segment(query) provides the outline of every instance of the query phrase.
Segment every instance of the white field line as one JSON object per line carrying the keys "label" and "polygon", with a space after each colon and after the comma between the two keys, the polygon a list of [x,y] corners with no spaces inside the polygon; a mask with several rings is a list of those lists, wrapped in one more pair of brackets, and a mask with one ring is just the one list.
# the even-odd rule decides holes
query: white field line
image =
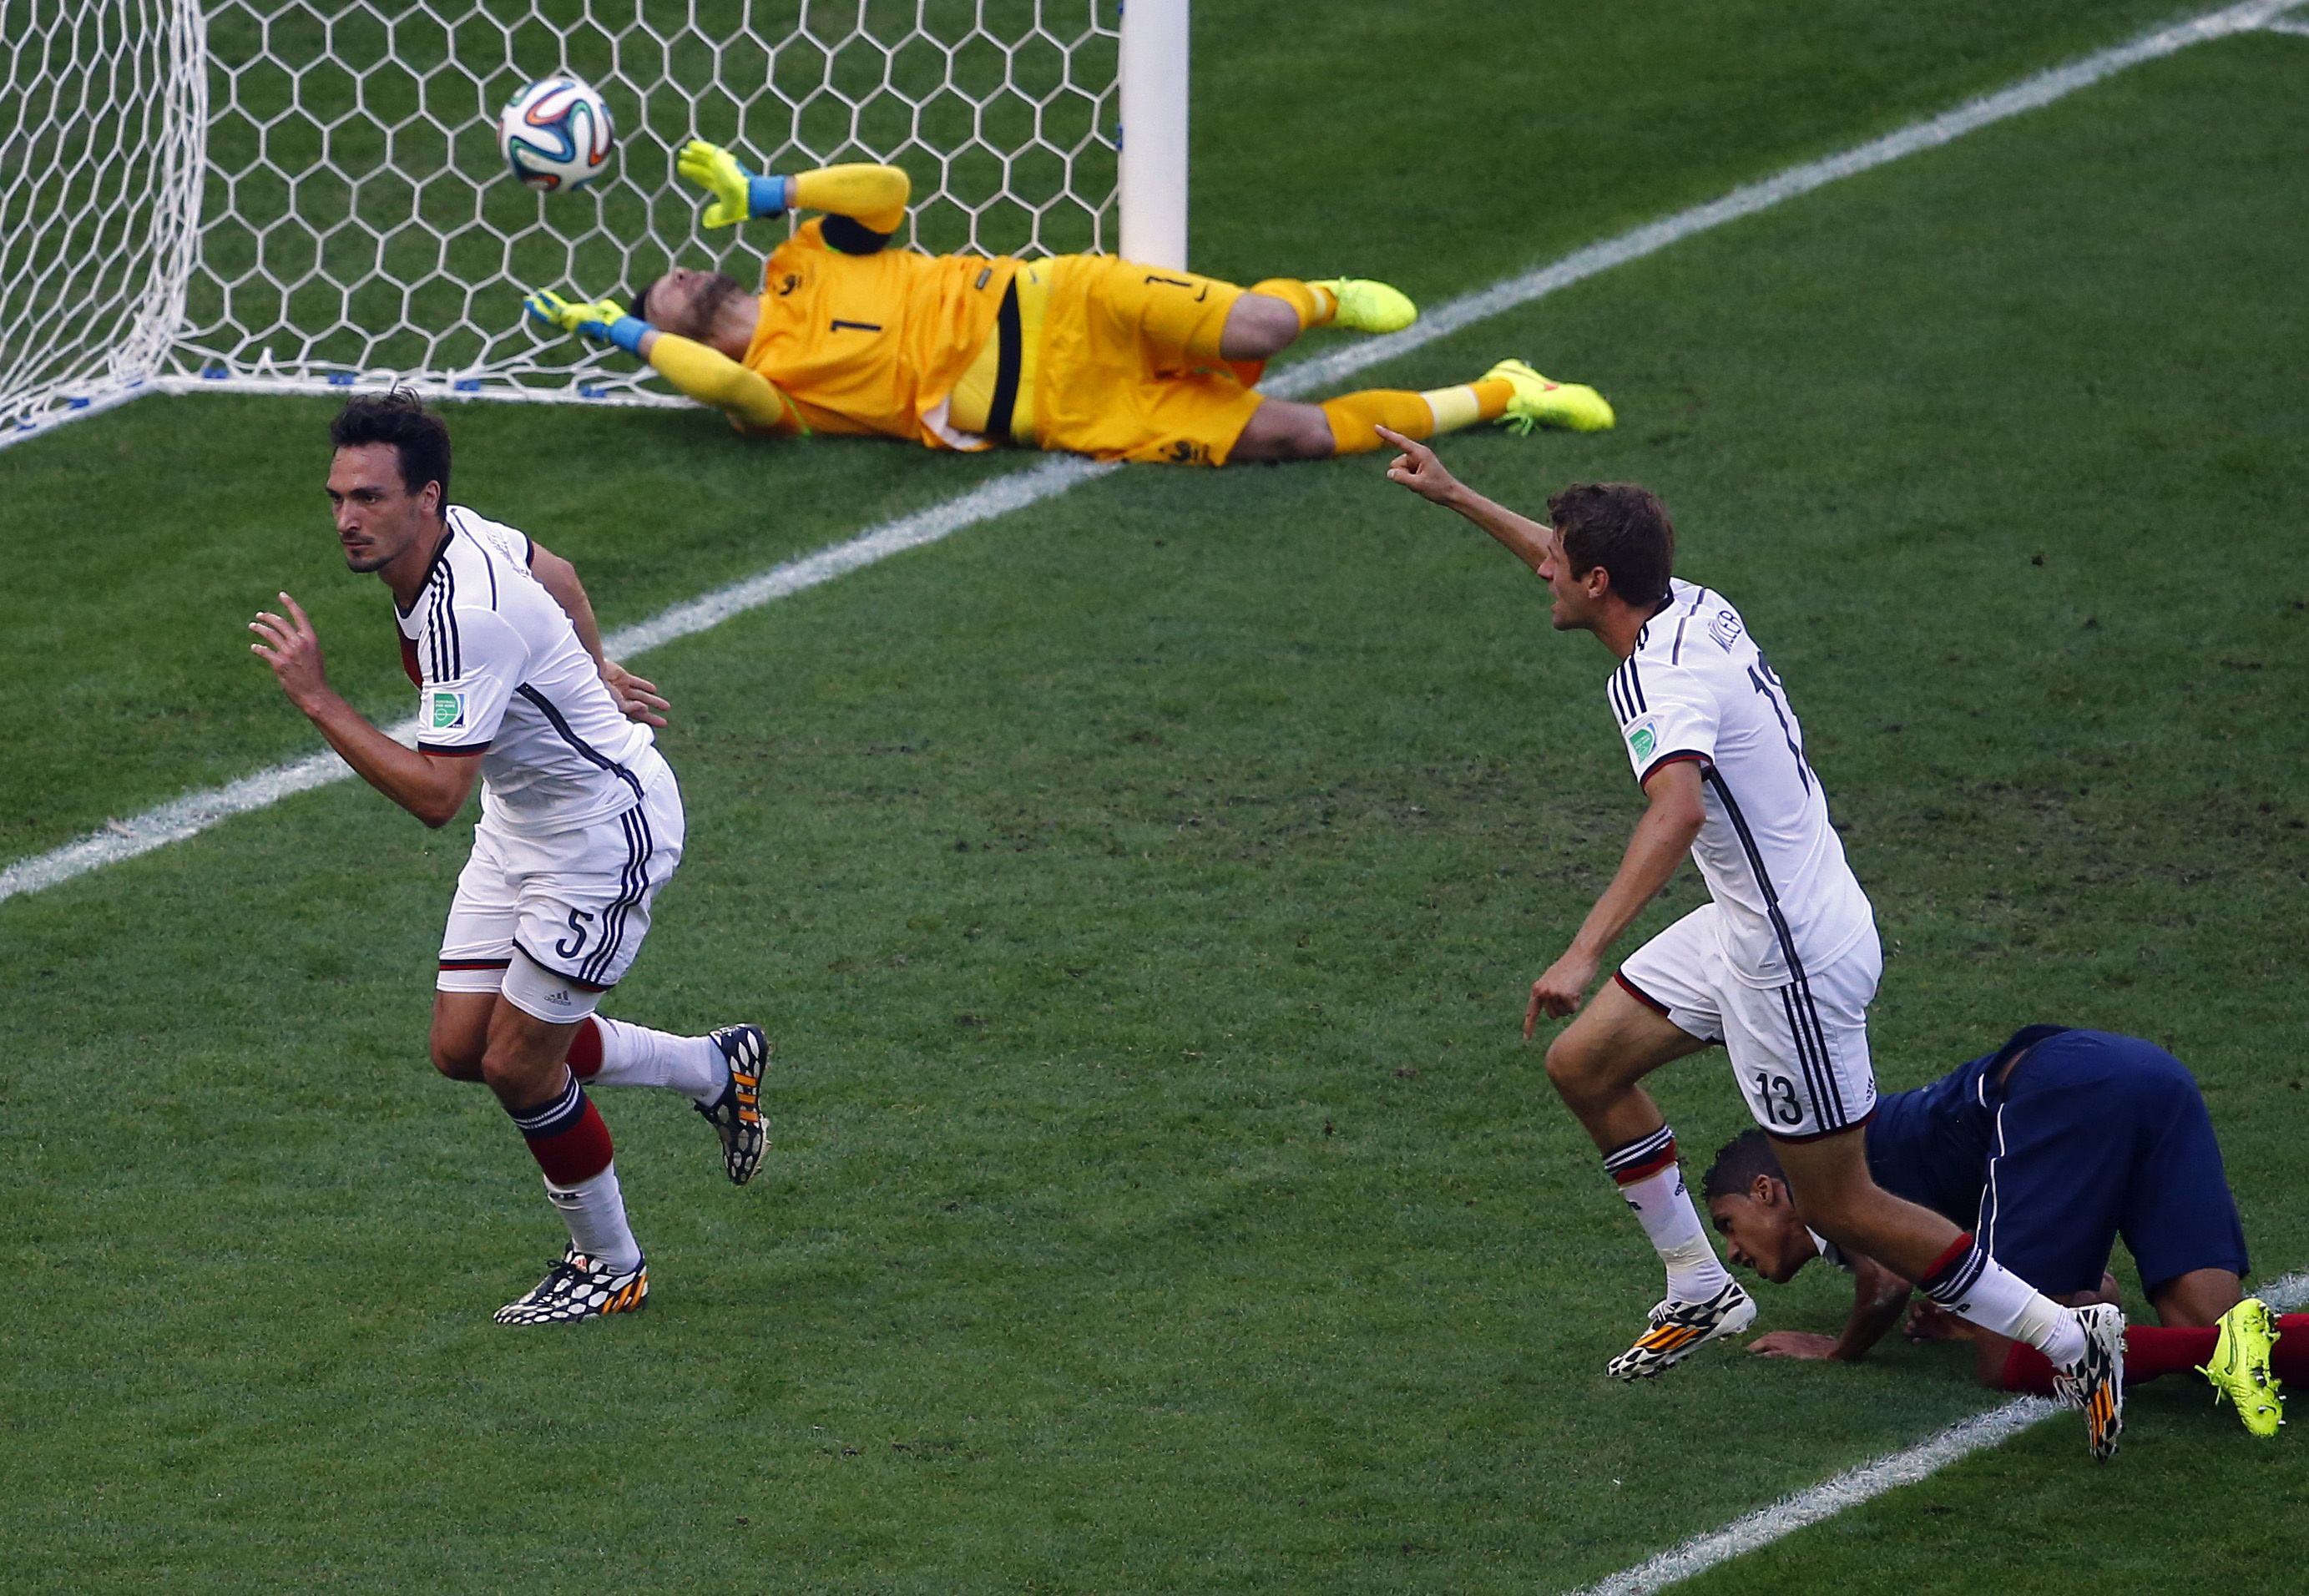
{"label": "white field line", "polygon": [[739,614],[820,584],[901,552],[938,541],[968,526],[1031,505],[1122,468],[1078,457],[1059,457],[991,480],[964,494],[682,604],[604,637],[605,651],[621,660],[710,628]]}
{"label": "white field line", "polygon": [[[2046,105],[2133,65],[2170,56],[2195,44],[2266,26],[2305,0],[2248,0],[2158,30],[2045,73],[1845,152],[1794,167],[1771,178],[1576,252],[1551,264],[1431,308],[1411,330],[1363,342],[1281,371],[1264,387],[1284,398],[1321,387],[1591,276],[1851,176],[1941,145],[1986,125]],[[998,515],[1052,497],[1119,468],[1064,457],[1045,462],[668,610],[605,639],[612,652],[625,659]],[[229,818],[346,777],[350,772],[333,753],[324,752],[217,788],[191,794],[50,851],[0,868],[0,900],[39,890],[186,838]]]}
{"label": "white field line", "polygon": [[[817,585],[904,550],[938,540],[971,524],[1024,506],[1120,468],[1067,456],[993,480],[961,496],[669,609],[604,637],[606,651],[626,660],[719,624],[732,616]],[[38,891],[196,834],[232,816],[266,807],[290,796],[345,779],[352,772],[333,751],[324,749],[302,759],[263,771],[221,788],[196,791],[46,853],[17,861],[0,872],[0,900]],[[415,742],[419,723],[414,717],[389,729],[404,745]]]}
{"label": "white field line", "polygon": [[[1974,1453],[2002,1443],[2063,1409],[2051,1399],[2024,1395],[1956,1423],[1912,1447],[1879,1458],[1747,1514],[1717,1530],[1697,1537],[1579,1592],[1576,1596],[1647,1596],[1894,1489],[1915,1483]],[[2293,1311],[2309,1298],[2309,1271],[2280,1277],[2257,1294],[2277,1312]],[[2225,1413],[2208,1416],[2223,1424],[2233,1421]]]}
{"label": "white field line", "polygon": [[1709,202],[1589,246],[1548,265],[1436,307],[1403,332],[1375,338],[1292,367],[1262,387],[1284,397],[1318,388],[1614,267],[1648,255],[1684,238],[1766,210],[1837,181],[1948,143],[1974,131],[2054,102],[2122,71],[2210,40],[2263,28],[2305,0],[2251,0],[2192,18],[2047,71],[1855,148],[1791,168]]}

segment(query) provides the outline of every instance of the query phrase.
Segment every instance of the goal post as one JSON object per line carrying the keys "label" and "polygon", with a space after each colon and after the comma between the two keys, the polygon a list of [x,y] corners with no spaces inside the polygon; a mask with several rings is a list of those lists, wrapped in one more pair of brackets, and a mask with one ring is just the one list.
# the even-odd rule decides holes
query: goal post
{"label": "goal post", "polygon": [[[0,0],[0,269],[17,302],[0,324],[0,446],[147,391],[326,392],[406,382],[430,396],[629,404],[688,403],[623,358],[538,336],[523,322],[522,293],[540,286],[598,295],[632,289],[677,260],[751,276],[774,223],[707,234],[672,159],[691,136],[725,144],[763,170],[876,159],[905,168],[915,191],[904,246],[933,251],[1122,253],[1170,267],[1186,263],[1187,0]],[[496,111],[521,84],[558,72],[585,77],[609,102],[619,142],[612,173],[577,192],[540,195],[506,175],[495,142]]]}
{"label": "goal post", "polygon": [[1180,271],[1188,266],[1189,0],[1124,0],[1120,22],[1120,254],[1126,258]]}

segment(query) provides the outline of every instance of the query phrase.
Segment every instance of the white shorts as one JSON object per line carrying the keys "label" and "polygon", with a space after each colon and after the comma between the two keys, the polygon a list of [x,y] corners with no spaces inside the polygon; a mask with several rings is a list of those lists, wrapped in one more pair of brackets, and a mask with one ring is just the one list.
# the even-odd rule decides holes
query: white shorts
{"label": "white shorts", "polygon": [[671,876],[682,854],[685,822],[679,789],[670,767],[653,750],[633,766],[644,789],[641,802],[617,816],[558,833],[534,834],[500,829],[486,816],[475,831],[472,852],[461,874],[441,946],[437,989],[453,992],[499,992],[540,1018],[574,1021],[590,1011],[600,992],[617,984],[630,967],[647,933],[653,898]]}
{"label": "white shorts", "polygon": [[1866,1011],[1881,977],[1881,948],[1873,931],[1836,960],[1785,986],[1758,988],[1741,981],[1729,967],[1718,936],[1719,907],[1709,902],[1682,918],[1626,959],[1615,978],[1624,988],[1693,1037],[1725,1046],[1742,1093],[1758,1124],[1776,1138],[1802,1142],[1862,1125],[1872,1113],[1877,1097],[1865,1028]]}

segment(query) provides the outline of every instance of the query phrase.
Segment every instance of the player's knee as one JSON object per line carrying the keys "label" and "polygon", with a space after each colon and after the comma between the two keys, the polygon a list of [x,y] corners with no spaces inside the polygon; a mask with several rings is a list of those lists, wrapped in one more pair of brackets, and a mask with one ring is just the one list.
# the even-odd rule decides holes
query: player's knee
{"label": "player's knee", "polygon": [[515,1048],[498,1043],[490,1046],[484,1050],[480,1062],[480,1075],[483,1082],[494,1090],[500,1090],[517,1083],[529,1072],[524,1068],[525,1062]]}
{"label": "player's knee", "polygon": [[1575,1110],[1602,1095],[1604,1089],[1600,1056],[1569,1030],[1550,1043],[1544,1064],[1549,1079],[1561,1100]]}
{"label": "player's knee", "polygon": [[1316,406],[1311,416],[1302,419],[1297,432],[1298,459],[1319,460],[1330,458],[1336,451],[1337,445],[1328,416]]}
{"label": "player's knee", "polygon": [[1301,330],[1297,311],[1284,301],[1264,294],[1244,293],[1229,311],[1222,336],[1222,358],[1229,359],[1258,360],[1270,358],[1293,343]]}
{"label": "player's knee", "polygon": [[1280,458],[1298,460],[1319,460],[1329,458],[1337,447],[1328,415],[1318,405],[1293,405],[1285,416],[1282,441],[1284,447]]}
{"label": "player's knee", "polygon": [[445,1013],[437,1006],[428,1035],[428,1053],[434,1067],[445,1078],[471,1083],[482,1080],[482,1059],[487,1040],[486,1026],[466,1022],[466,1017],[452,1009]]}
{"label": "player's knee", "polygon": [[1319,406],[1270,400],[1258,407],[1232,450],[1232,459],[1249,462],[1281,462],[1325,459],[1334,452],[1335,444],[1327,417]]}
{"label": "player's knee", "polygon": [[447,1079],[466,1083],[476,1083],[483,1080],[483,1060],[480,1048],[436,1032],[430,1040],[429,1053],[434,1067]]}
{"label": "player's knee", "polygon": [[480,1080],[502,1100],[512,1106],[537,1102],[558,1090],[567,1076],[565,1070],[566,1050],[557,1040],[515,1029],[496,1028],[480,1059]]}

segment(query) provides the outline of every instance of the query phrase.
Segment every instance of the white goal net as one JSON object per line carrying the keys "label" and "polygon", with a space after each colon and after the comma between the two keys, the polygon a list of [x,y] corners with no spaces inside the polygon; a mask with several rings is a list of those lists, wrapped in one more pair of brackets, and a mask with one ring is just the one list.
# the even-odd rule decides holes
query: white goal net
{"label": "white goal net", "polygon": [[79,5],[69,0],[0,0],[0,442],[122,394],[158,369],[177,333],[195,246],[201,176],[196,130],[204,119],[198,13],[168,0]]}
{"label": "white goal net", "polygon": [[[875,159],[906,168],[916,196],[906,243],[926,249],[1033,254],[1117,248],[1120,5],[1107,0],[0,0],[0,273],[11,303],[0,318],[0,445],[140,392],[203,388],[312,392],[402,380],[440,395],[677,403],[627,361],[532,334],[520,311],[524,290],[629,291],[675,260],[752,276],[779,223],[705,233],[697,224],[699,194],[673,177],[673,153],[691,136],[728,145],[759,170]],[[539,194],[507,176],[496,146],[496,112],[522,84],[559,72],[584,76],[610,103],[619,142],[612,175],[573,194]],[[1183,0],[1133,0],[1134,5],[1183,13]]]}

